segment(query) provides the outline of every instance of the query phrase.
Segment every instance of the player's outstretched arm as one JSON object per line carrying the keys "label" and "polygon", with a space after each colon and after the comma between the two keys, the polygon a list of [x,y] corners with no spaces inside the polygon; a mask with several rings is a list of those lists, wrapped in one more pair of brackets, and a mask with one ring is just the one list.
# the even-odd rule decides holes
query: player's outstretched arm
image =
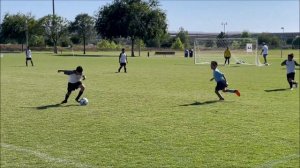
{"label": "player's outstretched arm", "polygon": [[[281,66],[282,66],[286,65],[286,61],[288,60],[284,60],[281,64]],[[295,62],[295,64],[296,64],[296,63]]]}
{"label": "player's outstretched arm", "polygon": [[300,66],[300,64],[299,64],[295,61],[294,61],[296,66]]}
{"label": "player's outstretched arm", "polygon": [[85,80],[86,78],[85,74],[84,76],[83,74],[82,79]]}
{"label": "player's outstretched arm", "polygon": [[66,70],[59,70],[56,72],[61,73],[59,72],[64,72]]}
{"label": "player's outstretched arm", "polygon": [[70,75],[74,73],[74,71],[68,70],[58,70],[58,73],[62,72],[67,75]]}

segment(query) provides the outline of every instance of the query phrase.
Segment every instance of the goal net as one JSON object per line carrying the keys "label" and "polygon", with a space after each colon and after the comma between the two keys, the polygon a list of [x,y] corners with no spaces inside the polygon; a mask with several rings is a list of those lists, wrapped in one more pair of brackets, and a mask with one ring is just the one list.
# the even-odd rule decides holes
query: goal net
{"label": "goal net", "polygon": [[259,66],[263,65],[260,62],[257,52],[258,46],[258,42],[256,38],[221,38],[223,39],[217,38],[196,38],[194,42],[194,60],[195,64],[208,64],[212,61],[216,61],[220,64],[224,64],[225,60],[224,56],[224,52],[228,46],[231,54],[230,60],[230,64],[238,64],[255,65]]}

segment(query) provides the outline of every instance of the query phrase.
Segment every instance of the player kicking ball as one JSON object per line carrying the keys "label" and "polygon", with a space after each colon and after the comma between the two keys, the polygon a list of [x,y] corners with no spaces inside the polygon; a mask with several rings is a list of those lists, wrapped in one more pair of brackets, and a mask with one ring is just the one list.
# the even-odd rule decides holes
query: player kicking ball
{"label": "player kicking ball", "polygon": [[224,92],[234,93],[238,96],[240,96],[240,92],[237,90],[231,89],[227,89],[228,84],[224,74],[217,69],[218,63],[215,61],[211,61],[211,68],[213,71],[213,78],[210,79],[210,81],[215,80],[217,82],[217,86],[215,88],[215,92],[219,98],[219,100],[224,100],[224,99],[220,93],[219,92],[221,89]]}
{"label": "player kicking ball", "polygon": [[75,99],[76,102],[79,102],[79,99],[80,97],[83,93],[85,89],[85,87],[83,83],[82,84],[81,79],[84,80],[86,79],[85,75],[83,75],[83,68],[80,66],[79,66],[75,69],[77,70],[58,70],[58,73],[62,72],[66,75],[69,75],[68,85],[67,92],[65,96],[65,99],[60,103],[62,104],[67,103],[69,97],[72,91],[74,91],[79,88],[80,88],[80,90],[76,98]]}
{"label": "player kicking ball", "polygon": [[294,77],[295,79],[295,66],[300,66],[300,64],[299,64],[294,60],[293,59],[294,56],[293,53],[289,54],[288,55],[288,59],[283,61],[281,64],[281,66],[282,66],[286,65],[287,75],[287,80],[289,84],[290,88],[290,90],[293,90],[293,85],[294,85],[296,89],[298,85],[299,84],[295,81]]}

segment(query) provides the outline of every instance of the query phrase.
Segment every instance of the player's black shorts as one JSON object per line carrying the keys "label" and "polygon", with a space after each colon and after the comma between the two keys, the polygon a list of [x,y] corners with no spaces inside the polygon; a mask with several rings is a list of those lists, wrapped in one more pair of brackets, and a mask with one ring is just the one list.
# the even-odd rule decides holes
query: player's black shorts
{"label": "player's black shorts", "polygon": [[26,58],[26,62],[28,60],[32,60],[32,58]]}
{"label": "player's black shorts", "polygon": [[287,76],[287,80],[291,79],[294,80],[295,76],[295,72],[291,72],[293,73],[288,73]]}
{"label": "player's black shorts", "polygon": [[74,83],[70,83],[69,81],[68,86],[68,92],[74,91],[75,90],[79,88],[79,86],[83,83],[81,81]]}
{"label": "player's black shorts", "polygon": [[219,81],[221,82],[217,82],[217,86],[215,87],[215,91],[217,91],[222,90],[228,86],[225,81]]}
{"label": "player's black shorts", "polygon": [[120,66],[126,66],[126,63],[120,63]]}

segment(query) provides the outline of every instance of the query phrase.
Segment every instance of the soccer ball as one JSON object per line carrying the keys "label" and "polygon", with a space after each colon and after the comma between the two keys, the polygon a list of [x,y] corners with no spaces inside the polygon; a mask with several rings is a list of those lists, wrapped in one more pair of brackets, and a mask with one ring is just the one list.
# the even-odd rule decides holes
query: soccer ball
{"label": "soccer ball", "polygon": [[79,102],[81,106],[82,105],[83,106],[88,104],[88,99],[86,98],[82,98],[82,100],[81,98]]}

